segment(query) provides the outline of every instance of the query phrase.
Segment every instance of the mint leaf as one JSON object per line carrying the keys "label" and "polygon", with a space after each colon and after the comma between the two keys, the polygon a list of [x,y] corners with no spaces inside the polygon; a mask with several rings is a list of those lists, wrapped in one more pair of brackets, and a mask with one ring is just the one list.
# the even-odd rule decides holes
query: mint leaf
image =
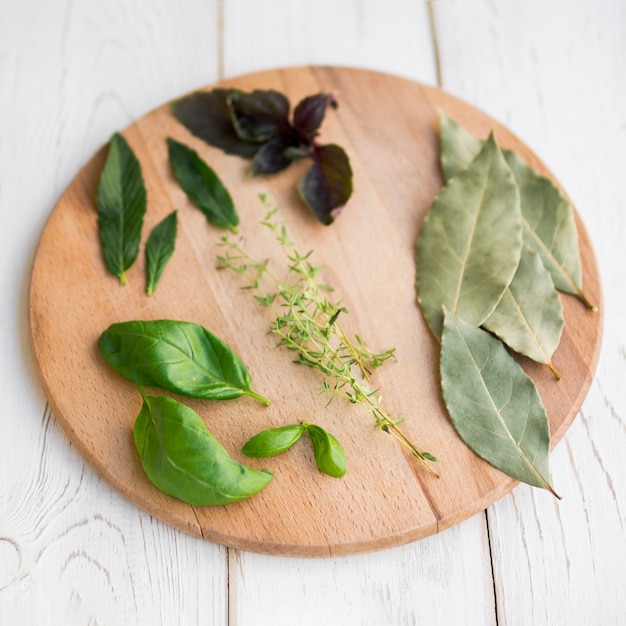
{"label": "mint leaf", "polygon": [[115,132],[110,140],[108,154],[99,182],[97,199],[98,215],[97,221],[105,262],[109,271],[120,279],[121,285],[126,283],[125,272],[134,262],[138,255],[144,216],[147,205],[147,196],[140,165],[131,148],[121,134]]}
{"label": "mint leaf", "polygon": [[145,249],[147,273],[147,295],[149,296],[153,294],[159,281],[165,266],[171,257],[174,251],[177,231],[177,212],[174,211],[156,225],[153,229],[146,243]]}

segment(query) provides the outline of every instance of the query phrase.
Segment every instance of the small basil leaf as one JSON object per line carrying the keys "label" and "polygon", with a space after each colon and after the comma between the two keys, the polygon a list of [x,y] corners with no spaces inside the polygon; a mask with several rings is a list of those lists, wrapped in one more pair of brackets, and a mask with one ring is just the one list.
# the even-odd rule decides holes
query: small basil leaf
{"label": "small basil leaf", "polygon": [[199,156],[195,151],[171,138],[167,139],[170,163],[175,176],[181,187],[191,201],[202,211],[209,222],[216,226],[236,232],[239,221],[232,199],[228,191],[214,171]]}
{"label": "small basil leaf", "polygon": [[298,189],[302,198],[318,220],[323,224],[327,225],[331,224],[351,195],[353,190],[352,179],[352,170],[347,156],[344,150],[338,145],[331,144],[322,146],[316,146],[313,152],[314,163],[301,179],[298,184]]}
{"label": "small basil leaf", "polygon": [[228,154],[236,155],[248,159],[252,158],[258,149],[258,145],[243,140],[238,137],[233,125],[227,100],[233,90],[217,88],[209,92],[196,92],[172,103],[171,108],[175,116],[190,132],[210,145],[218,148]]}
{"label": "small basil leaf", "polygon": [[144,395],[143,405],[135,423],[134,438],[144,471],[152,483],[163,492],[192,505],[224,505],[250,497],[264,488],[273,478],[271,473],[250,468],[234,460],[207,428],[200,416],[188,407],[171,398]]}
{"label": "small basil leaf", "polygon": [[280,133],[289,124],[288,120],[290,104],[287,98],[282,94],[273,90],[255,90],[250,93],[233,90],[229,95],[227,101],[232,124],[238,137],[243,140],[251,142],[264,142]]}
{"label": "small basil leaf", "polygon": [[168,320],[130,321],[111,325],[100,337],[98,347],[107,362],[122,375],[140,385],[162,388],[172,392],[196,398],[224,400],[233,399],[246,394],[268,405],[270,401],[252,391],[250,374],[241,360],[225,343],[202,326],[188,322]]}
{"label": "small basil leaf", "polygon": [[307,97],[300,101],[294,110],[293,121],[295,127],[311,140],[317,135],[317,132],[323,121],[328,105],[334,108],[338,107],[336,101],[330,94],[321,93],[319,94]]}
{"label": "small basil leaf", "polygon": [[262,431],[248,440],[241,450],[247,457],[260,458],[278,455],[292,447],[301,437],[305,430],[304,425],[298,424],[274,428]]}
{"label": "small basil leaf", "polygon": [[132,150],[120,133],[114,133],[110,140],[107,158],[100,177],[97,200],[98,214],[97,222],[105,260],[107,267],[112,274],[118,276],[122,284],[126,283],[125,272],[134,262],[138,255],[144,217],[147,205],[146,191],[139,163]]}
{"label": "small basil leaf", "polygon": [[312,442],[316,463],[320,471],[332,477],[342,477],[346,471],[346,460],[344,451],[337,439],[320,427],[316,425],[306,424],[306,430]]}
{"label": "small basil leaf", "polygon": [[173,212],[156,225],[152,231],[146,243],[145,249],[147,273],[147,294],[151,296],[154,292],[159,281],[165,266],[171,257],[174,251],[177,231],[177,211]]}
{"label": "small basil leaf", "polygon": [[257,152],[251,164],[250,171],[250,176],[273,174],[285,169],[291,164],[292,160],[287,150],[294,145],[292,139],[288,136],[280,135],[266,142]]}

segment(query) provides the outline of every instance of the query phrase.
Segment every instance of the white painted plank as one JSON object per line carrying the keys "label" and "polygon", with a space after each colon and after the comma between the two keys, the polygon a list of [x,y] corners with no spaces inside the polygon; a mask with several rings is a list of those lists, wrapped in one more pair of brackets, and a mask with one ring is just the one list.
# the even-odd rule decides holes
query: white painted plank
{"label": "white painted plank", "polygon": [[0,263],[3,269],[0,278],[0,365],[0,622],[4,624],[225,624],[227,619],[227,583],[226,550],[178,532],[142,513],[105,483],[83,462],[54,417],[48,411],[30,359],[27,323],[27,292],[30,267],[39,234],[56,200],[84,162],[116,131],[166,100],[217,77],[217,3],[190,0],[175,6],[165,0],[153,2],[53,2],[27,0],[0,4],[0,196]]}
{"label": "white painted plank", "polygon": [[626,606],[622,584],[626,573],[626,494],[623,488],[626,476],[622,453],[626,445],[626,398],[622,390],[626,371],[626,298],[623,286],[623,269],[626,265],[624,203],[626,195],[626,82],[626,4],[609,0],[563,0],[510,3],[484,1],[471,3],[471,12],[463,0],[436,3],[436,18],[440,43],[444,88],[474,103],[507,124],[539,154],[566,188],[580,212],[594,243],[603,280],[605,325],[603,346],[596,379],[577,419],[551,458],[554,482],[564,499],[560,502],[523,486],[490,509],[489,525],[492,541],[499,624],[625,624]]}
{"label": "white painted plank", "polygon": [[[484,514],[460,526],[435,537],[401,548],[366,555],[318,560],[278,558],[230,550],[230,612],[232,623],[241,626],[337,624],[345,625],[412,624],[495,624],[493,590]],[[406,76],[430,84],[436,84],[437,75],[427,4],[401,0],[379,2],[374,0],[337,2],[329,0],[312,3],[299,0],[269,0],[263,3],[244,0],[226,0],[224,14],[225,49],[224,56],[224,74],[228,76],[284,65],[325,64],[364,67]]]}
{"label": "white painted plank", "polygon": [[495,625],[495,616],[488,541],[484,515],[481,514],[440,534],[406,546],[371,554],[323,559],[306,559],[272,558],[231,550],[231,616],[236,626],[279,626],[324,624],[330,626],[378,626],[383,624],[420,625],[425,624],[446,626],[452,624]]}
{"label": "white painted plank", "polygon": [[312,2],[305,0],[224,0],[224,72],[228,77],[274,67],[306,65],[336,65],[373,69],[407,77],[430,84],[436,84],[436,69],[427,4],[410,0],[319,0]]}

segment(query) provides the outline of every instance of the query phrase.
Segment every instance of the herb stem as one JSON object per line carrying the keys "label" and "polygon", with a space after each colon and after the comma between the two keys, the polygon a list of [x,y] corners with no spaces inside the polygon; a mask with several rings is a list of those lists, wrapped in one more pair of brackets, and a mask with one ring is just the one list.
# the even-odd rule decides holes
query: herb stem
{"label": "herb stem", "polygon": [[[252,292],[256,301],[270,309],[275,318],[269,330],[279,337],[278,345],[298,354],[297,362],[319,370],[325,377],[320,392],[330,392],[333,397],[340,396],[354,404],[359,404],[371,414],[378,425],[406,448],[436,477],[440,474],[428,463],[437,459],[430,454],[419,450],[380,405],[381,397],[368,387],[371,375],[370,371],[394,356],[394,349],[379,353],[370,350],[358,336],[352,341],[337,318],[348,311],[340,303],[330,300],[326,293],[332,291],[332,287],[318,283],[317,277],[322,267],[311,263],[310,258],[313,251],[301,255],[289,237],[285,225],[274,218],[277,209],[269,209],[261,223],[273,232],[277,241],[286,253],[288,278],[285,283],[270,271],[268,261],[260,262],[254,260],[246,250],[246,244],[234,241],[227,235],[221,238],[219,246],[226,249],[225,255],[218,256],[219,269],[229,269],[242,277],[246,284],[241,288]],[[273,291],[264,286],[269,281]]]}
{"label": "herb stem", "polygon": [[271,401],[267,398],[251,390],[249,390],[244,393],[248,396],[259,401],[266,406],[270,406],[271,405]]}

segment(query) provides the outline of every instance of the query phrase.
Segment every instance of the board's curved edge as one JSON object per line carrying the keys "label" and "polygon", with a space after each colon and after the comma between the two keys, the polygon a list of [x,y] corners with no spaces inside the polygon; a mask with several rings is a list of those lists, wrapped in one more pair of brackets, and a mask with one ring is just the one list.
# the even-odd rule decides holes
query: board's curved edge
{"label": "board's curved edge", "polygon": [[[231,547],[255,552],[288,556],[325,557],[371,552],[409,543],[446,529],[478,513],[514,488],[518,482],[507,479],[473,505],[457,511],[453,515],[422,528],[416,528],[370,541],[357,541],[353,543],[332,544],[309,546],[298,544],[288,545],[279,543],[263,542],[228,536],[212,529],[203,528],[192,509],[191,515],[195,523],[171,515],[169,510],[156,506],[152,500],[143,500],[123,483],[117,475],[91,456],[88,448],[50,400],[51,391],[38,358],[34,340],[38,331],[34,310],[33,282],[36,277],[37,254],[45,232],[45,227],[36,249],[28,293],[29,329],[31,348],[37,372],[53,412],[83,456],[88,458],[98,472],[131,502],[153,515],[189,534]],[[586,274],[595,274],[598,278],[598,318],[598,327],[591,360],[587,367],[587,375],[570,411],[552,435],[552,448],[562,438],[579,411],[589,390],[597,367],[602,343],[603,321],[602,295],[597,262],[588,234],[577,211],[574,209],[580,239],[584,238],[590,250],[587,263],[591,262],[592,267],[585,266]],[[314,72],[350,70],[349,71],[392,76],[375,71],[359,68],[306,65],[253,72],[241,76],[228,78],[202,88],[224,85],[253,76],[271,75],[278,71],[295,71],[304,69]],[[421,85],[427,89],[437,91],[457,100],[460,105],[471,107],[483,116],[487,114],[436,87]],[[532,158],[551,179],[558,182],[535,153],[527,147],[528,153]],[[49,217],[48,222],[62,201],[65,192],[58,201]],[[417,82],[402,76],[392,77],[412,83]],[[168,104],[150,110],[147,115]],[[80,169],[87,168],[94,157]],[[515,137],[506,127],[502,126],[507,133]],[[526,144],[516,138],[522,146]]]}

